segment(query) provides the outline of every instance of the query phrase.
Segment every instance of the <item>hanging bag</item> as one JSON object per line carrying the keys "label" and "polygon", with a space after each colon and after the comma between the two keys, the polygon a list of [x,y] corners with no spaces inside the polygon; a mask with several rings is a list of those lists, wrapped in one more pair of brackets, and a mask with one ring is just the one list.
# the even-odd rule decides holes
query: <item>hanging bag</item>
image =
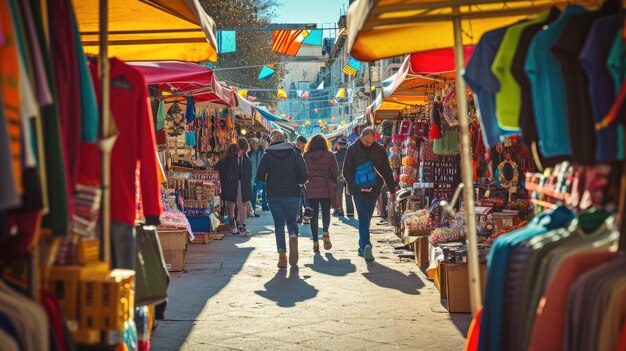
{"label": "hanging bag", "polygon": [[168,298],[167,290],[170,278],[166,266],[157,232],[156,227],[152,226],[141,226],[137,228],[136,244],[137,242],[137,251],[135,305],[138,307],[162,303]]}
{"label": "hanging bag", "polygon": [[444,126],[442,130],[442,137],[439,139],[435,139],[433,143],[433,152],[439,155],[448,156],[455,155],[459,154],[458,139],[458,127],[450,127]]}

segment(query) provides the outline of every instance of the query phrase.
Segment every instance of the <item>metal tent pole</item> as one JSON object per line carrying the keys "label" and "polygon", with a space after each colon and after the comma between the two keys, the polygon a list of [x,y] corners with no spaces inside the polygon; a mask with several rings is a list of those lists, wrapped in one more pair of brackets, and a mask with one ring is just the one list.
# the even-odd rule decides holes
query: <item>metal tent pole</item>
{"label": "metal tent pole", "polygon": [[110,103],[110,75],[108,55],[108,0],[100,0],[99,3],[99,50],[98,71],[100,82],[100,92],[101,96],[100,111],[101,124],[100,133],[102,145],[101,144],[102,180],[102,199],[101,218],[103,258],[105,262],[111,264],[110,233],[110,168],[111,150],[105,141],[110,137],[111,118],[109,109]]}
{"label": "metal tent pole", "polygon": [[477,246],[476,223],[474,203],[473,178],[473,173],[471,163],[468,108],[466,90],[466,86],[462,76],[464,65],[464,57],[460,11],[458,7],[453,9],[455,15],[453,19],[455,54],[456,76],[456,89],[461,139],[460,151],[461,155],[461,159],[462,181],[464,185],[463,192],[464,205],[466,220],[466,229],[468,245],[469,290],[472,313],[475,314],[481,306],[482,293],[480,284],[479,265]]}

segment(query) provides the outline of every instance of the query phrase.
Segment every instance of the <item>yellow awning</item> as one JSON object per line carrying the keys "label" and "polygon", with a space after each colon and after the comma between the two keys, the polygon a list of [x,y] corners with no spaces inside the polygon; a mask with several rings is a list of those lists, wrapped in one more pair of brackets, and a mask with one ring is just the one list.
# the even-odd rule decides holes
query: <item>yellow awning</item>
{"label": "yellow awning", "polygon": [[476,44],[485,32],[516,22],[530,15],[536,14],[555,5],[565,5],[569,3],[576,3],[584,5],[595,5],[602,1],[596,0],[579,0],[575,1],[545,0],[524,1],[520,0],[497,1],[489,0],[357,0],[349,7],[348,18],[348,42],[352,56],[361,61],[369,61],[429,50],[454,47],[452,18],[459,15],[462,19],[463,45]]}
{"label": "yellow awning", "polygon": [[[172,60],[192,62],[209,61],[217,62],[217,43],[215,35],[216,25],[212,18],[206,14],[197,0],[109,0],[108,11],[109,44],[108,51],[110,57],[116,57],[125,61],[145,61]],[[97,55],[99,51],[99,0],[78,0],[73,2],[84,48],[86,54]]]}

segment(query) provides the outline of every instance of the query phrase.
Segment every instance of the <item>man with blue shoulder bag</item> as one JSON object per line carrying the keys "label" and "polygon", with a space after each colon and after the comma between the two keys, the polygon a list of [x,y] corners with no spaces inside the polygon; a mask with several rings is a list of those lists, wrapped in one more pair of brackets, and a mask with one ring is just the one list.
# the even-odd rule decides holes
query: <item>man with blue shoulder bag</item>
{"label": "man with blue shoulder bag", "polygon": [[350,145],[347,151],[343,167],[343,175],[348,185],[347,190],[353,196],[359,219],[359,256],[363,256],[366,261],[374,261],[370,236],[370,223],[383,183],[387,186],[390,192],[390,201],[394,202],[396,186],[393,176],[393,172],[384,147],[376,142],[376,130],[370,127],[362,130],[360,138]]}

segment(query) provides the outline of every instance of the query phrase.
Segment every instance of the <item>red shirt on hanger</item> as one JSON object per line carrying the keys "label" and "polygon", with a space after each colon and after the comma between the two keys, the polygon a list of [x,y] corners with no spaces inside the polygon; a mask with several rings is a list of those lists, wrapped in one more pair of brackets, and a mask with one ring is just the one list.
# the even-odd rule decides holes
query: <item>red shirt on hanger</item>
{"label": "red shirt on hanger", "polygon": [[[139,167],[139,179],[142,207],[148,224],[158,224],[158,219],[162,211],[160,184],[158,178],[159,167],[157,163],[155,134],[147,85],[141,72],[117,59],[110,59],[111,84],[110,109],[114,123],[118,131],[116,140],[111,153],[111,220],[134,225],[136,216],[137,200],[136,172]],[[81,150],[80,181],[90,183],[101,178],[101,159],[99,150],[95,145],[83,144]],[[96,89],[97,96],[100,97],[100,87],[96,64],[91,64],[90,68]]]}

